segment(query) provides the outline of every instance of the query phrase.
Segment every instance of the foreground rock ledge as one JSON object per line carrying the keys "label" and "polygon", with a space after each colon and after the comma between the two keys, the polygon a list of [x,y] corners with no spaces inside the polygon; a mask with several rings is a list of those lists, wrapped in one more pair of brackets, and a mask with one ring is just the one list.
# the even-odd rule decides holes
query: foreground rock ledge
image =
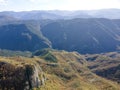
{"label": "foreground rock ledge", "polygon": [[45,77],[42,71],[38,70],[38,68],[37,67],[33,65],[30,65],[16,66],[9,63],[4,62],[0,62],[0,89],[5,90],[31,90],[33,88],[37,88],[44,84],[45,78]]}

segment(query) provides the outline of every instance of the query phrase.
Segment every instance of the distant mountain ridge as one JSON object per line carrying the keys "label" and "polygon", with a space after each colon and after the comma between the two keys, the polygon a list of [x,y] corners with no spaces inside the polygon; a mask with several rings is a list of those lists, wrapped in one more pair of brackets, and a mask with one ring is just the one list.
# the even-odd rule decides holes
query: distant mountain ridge
{"label": "distant mountain ridge", "polygon": [[18,19],[25,20],[34,20],[49,19],[55,20],[58,19],[67,19],[82,18],[101,18],[116,19],[120,19],[120,9],[102,9],[100,10],[82,10],[72,11],[68,11],[62,10],[64,11],[60,10],[42,10],[38,11],[40,10],[36,11],[38,10],[34,11],[26,11],[18,12],[8,11],[0,12],[0,17],[1,15],[13,17]]}

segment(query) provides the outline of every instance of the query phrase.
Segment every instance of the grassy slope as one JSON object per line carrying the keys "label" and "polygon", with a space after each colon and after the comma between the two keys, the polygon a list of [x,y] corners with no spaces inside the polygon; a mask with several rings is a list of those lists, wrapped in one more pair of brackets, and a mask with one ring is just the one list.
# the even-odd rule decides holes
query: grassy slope
{"label": "grassy slope", "polygon": [[74,52],[70,52],[70,53],[63,51],[51,51],[48,53],[50,53],[56,57],[57,61],[58,62],[50,62],[40,57],[42,56],[34,56],[34,58],[20,57],[0,57],[0,61],[2,61],[10,63],[17,66],[26,64],[30,64],[39,65],[42,69],[45,74],[46,78],[47,76],[47,82],[46,80],[45,85],[40,88],[34,90],[120,90],[120,86],[118,84],[100,77],[94,74],[87,68],[87,64],[86,61],[83,56],[78,54],[79,53]]}
{"label": "grassy slope", "polygon": [[117,82],[119,83],[120,81],[120,76],[119,78],[120,74],[120,53],[116,52],[112,52],[108,53],[100,54],[86,55],[86,59],[88,60],[88,67],[90,68],[92,72],[94,72],[100,76],[104,77]]}
{"label": "grassy slope", "polygon": [[[50,51],[52,54],[53,55],[57,58],[58,62],[57,63],[47,62],[44,60],[41,61],[36,57],[39,61],[40,64],[44,71],[45,72],[46,72],[48,77],[49,77],[45,85],[46,86],[41,87],[41,90],[119,90],[120,88],[117,84],[113,82],[100,77],[92,73],[87,67],[87,63],[83,56],[78,54],[79,53],[73,52],[69,53],[64,51]],[[44,62],[44,66],[42,63]]]}

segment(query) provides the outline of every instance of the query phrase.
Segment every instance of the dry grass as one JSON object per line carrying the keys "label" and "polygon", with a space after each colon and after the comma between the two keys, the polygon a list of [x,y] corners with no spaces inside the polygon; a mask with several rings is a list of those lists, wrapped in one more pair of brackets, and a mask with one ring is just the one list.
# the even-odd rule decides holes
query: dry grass
{"label": "dry grass", "polygon": [[42,70],[47,78],[45,85],[44,85],[39,88],[33,89],[36,90],[120,90],[120,86],[118,84],[100,77],[91,72],[87,67],[87,63],[83,56],[78,54],[79,53],[73,52],[69,53],[64,51],[52,51],[51,53],[56,57],[57,61],[58,62],[48,62],[42,58],[35,56],[34,58],[18,57],[0,57],[0,61],[2,61],[10,63],[14,65],[18,66],[26,64],[30,64],[35,65],[42,68]]}

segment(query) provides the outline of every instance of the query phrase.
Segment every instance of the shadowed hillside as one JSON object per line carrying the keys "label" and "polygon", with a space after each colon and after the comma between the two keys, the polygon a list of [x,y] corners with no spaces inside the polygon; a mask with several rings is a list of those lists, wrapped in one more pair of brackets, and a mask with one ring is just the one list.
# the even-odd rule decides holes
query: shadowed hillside
{"label": "shadowed hillside", "polygon": [[33,21],[33,23],[31,20],[31,23],[27,22],[11,22],[10,24],[8,23],[4,24],[6,25],[1,25],[0,28],[0,44],[1,42],[0,47],[2,49],[14,50],[25,51],[34,51],[38,49],[44,48],[51,47],[50,42],[43,36],[42,35],[40,31],[40,25]]}
{"label": "shadowed hillside", "polygon": [[107,52],[119,50],[120,41],[119,40],[120,33],[119,20],[118,21],[114,20],[105,19],[101,18],[102,19],[97,19],[91,18],[93,19],[81,19],[63,20],[59,20],[52,23],[50,23],[44,26],[41,30],[44,36],[48,38],[52,43],[53,48],[62,50],[73,51],[77,51],[81,53],[96,53]]}
{"label": "shadowed hillside", "polygon": [[72,51],[76,51],[83,54],[90,53],[99,53],[106,52],[119,51],[120,47],[120,20],[113,20],[101,18],[86,18],[88,19],[82,18],[77,18],[79,19],[61,20],[29,20],[25,21],[21,20],[16,21],[10,21],[6,19],[6,21],[1,24],[0,25],[0,48],[3,49],[13,50],[24,51],[34,51],[40,49],[47,48],[51,48],[61,50]]}

